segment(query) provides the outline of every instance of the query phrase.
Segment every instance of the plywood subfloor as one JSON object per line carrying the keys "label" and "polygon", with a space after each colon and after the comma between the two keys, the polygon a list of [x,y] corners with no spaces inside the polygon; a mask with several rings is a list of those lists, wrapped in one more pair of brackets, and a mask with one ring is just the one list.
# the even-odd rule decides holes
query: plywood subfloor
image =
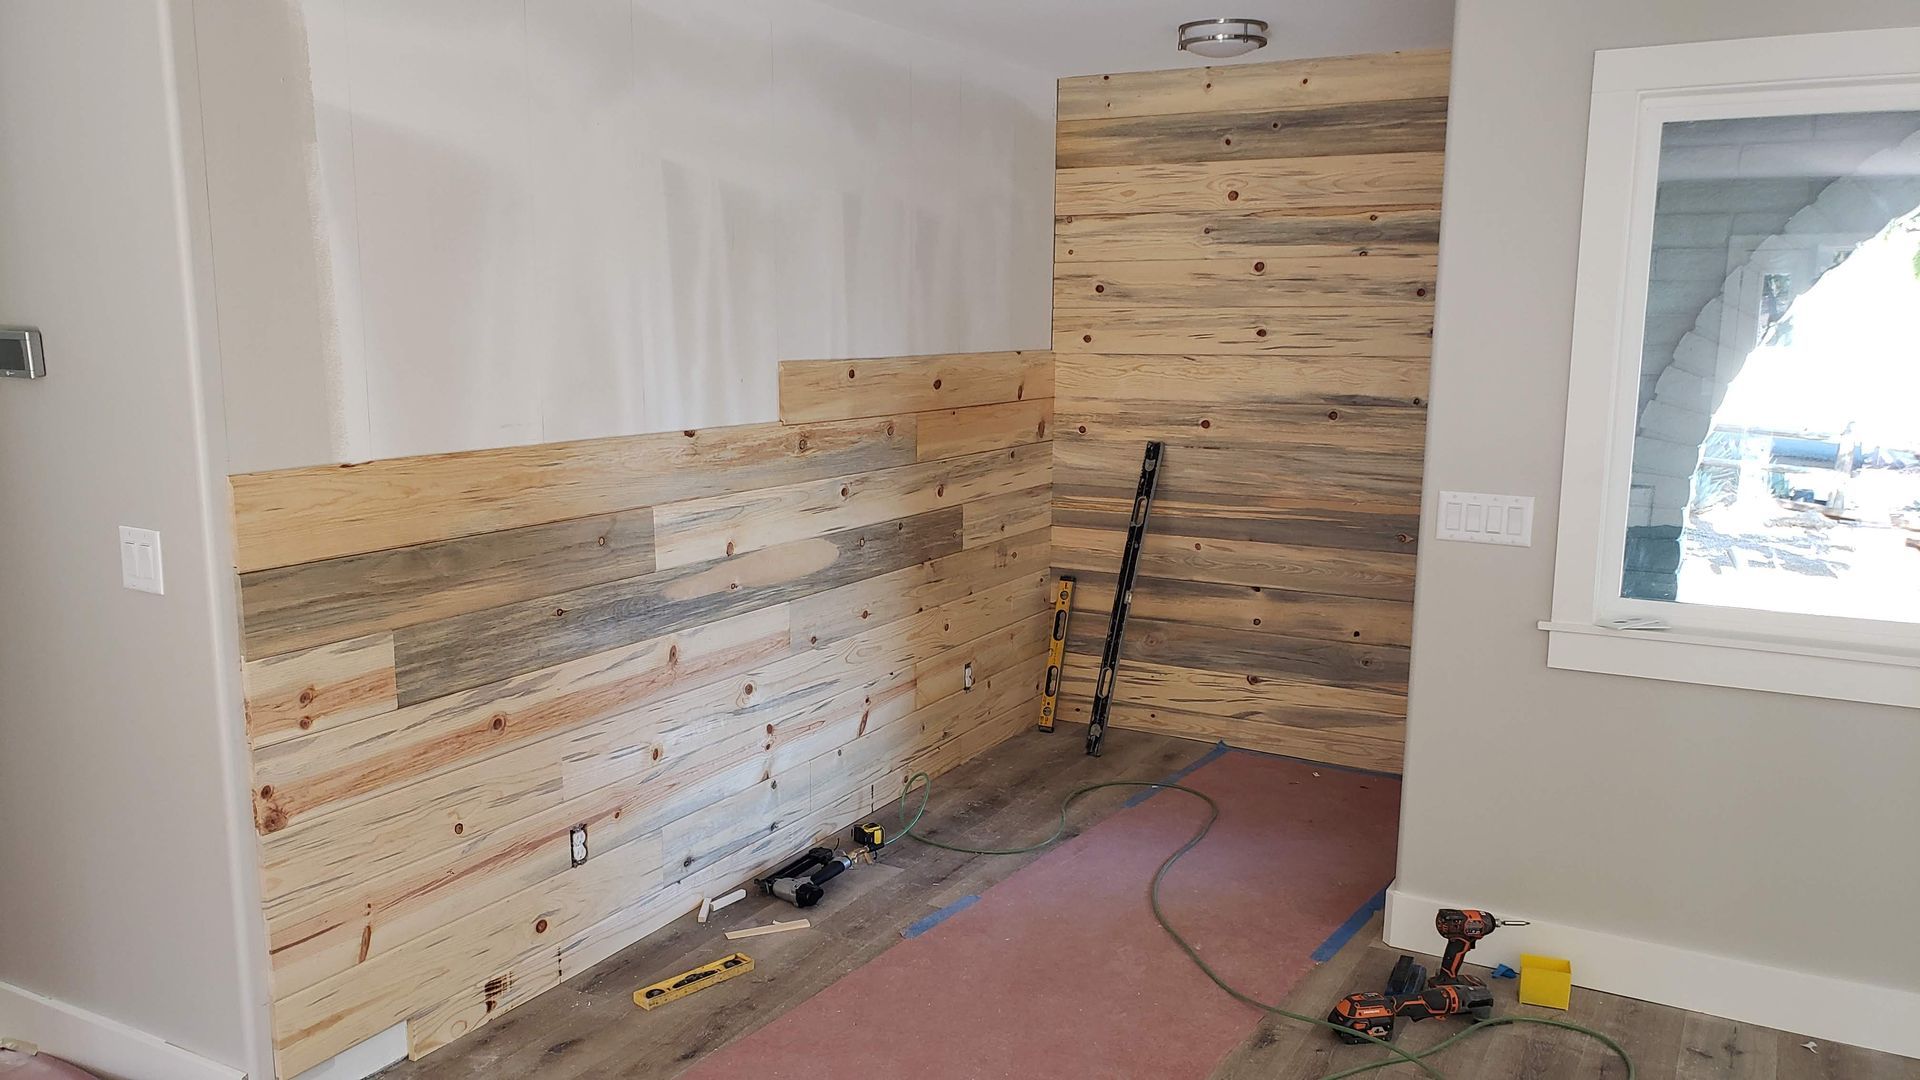
{"label": "plywood subfloor", "polygon": [[[756,973],[647,1014],[631,1005],[632,989],[711,960],[723,946],[714,929],[684,920],[420,1062],[404,1063],[382,1075],[393,1080],[438,1080],[519,1075],[565,1080],[673,1077],[710,1051],[764,1024],[900,940],[901,929],[963,897],[978,893],[1038,856],[979,858],[906,844],[889,851],[884,864],[850,873],[809,913],[814,929],[753,940]],[[1060,799],[1072,788],[1100,779],[1166,776],[1208,752],[1203,743],[1133,731],[1114,731],[1102,758],[1087,758],[1079,728],[1065,723],[1055,735],[1023,734],[951,773],[937,785],[938,834],[986,844],[1030,842],[1051,831]],[[1634,1054],[1639,1080],[1920,1080],[1920,1062],[1826,1043],[1809,1052],[1800,1036],[1589,991],[1577,991],[1571,1019],[1610,1031]],[[1609,1053],[1567,1032],[1513,1026],[1477,1037],[1435,1062],[1449,1078],[1544,1080],[1625,1076]],[[1309,1080],[1378,1057],[1376,1048],[1342,1046],[1326,1032],[1281,1020],[1265,1022],[1223,1062],[1214,1080]],[[1381,984],[1397,953],[1380,943],[1377,919],[1290,994],[1288,1007],[1313,1015],[1350,990]],[[794,916],[791,907],[754,897],[717,916],[713,927],[728,929]],[[1123,790],[1089,797],[1074,817],[1080,828],[1114,811],[1129,793]],[[1402,1036],[1409,1047],[1428,1046],[1458,1029],[1429,1022]],[[1512,982],[1494,983],[1502,1015],[1515,1011]]]}

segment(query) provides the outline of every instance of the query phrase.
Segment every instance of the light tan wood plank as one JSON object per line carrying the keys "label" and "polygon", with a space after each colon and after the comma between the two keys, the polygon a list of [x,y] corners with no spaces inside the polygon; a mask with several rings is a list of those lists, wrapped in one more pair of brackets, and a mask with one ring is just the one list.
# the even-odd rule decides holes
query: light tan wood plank
{"label": "light tan wood plank", "polygon": [[919,433],[918,456],[920,461],[932,461],[1044,441],[1051,437],[1054,400],[1050,397],[1018,402],[918,414],[916,418]]}
{"label": "light tan wood plank", "polygon": [[818,537],[833,531],[871,526],[981,499],[1023,491],[1046,483],[1051,475],[1051,446],[1042,442],[1023,446],[889,469],[656,507],[654,511],[658,565],[664,569],[721,560],[778,545]]}
{"label": "light tan wood plank", "polygon": [[[1210,741],[1226,741],[1230,746],[1395,774],[1401,771],[1403,756],[1401,737],[1383,728],[1383,737],[1369,738],[1344,730],[1330,732],[1242,717],[1222,717],[1165,708],[1151,708],[1125,701],[1118,693],[1109,715],[1109,724],[1115,729],[1144,731]],[[1090,708],[1086,698],[1077,694],[1061,698],[1060,713],[1061,719],[1083,724]],[[1122,738],[1109,734],[1109,746]]]}
{"label": "light tan wood plank", "polygon": [[1440,212],[1437,204],[1408,207],[1383,205],[1354,208],[1292,208],[1257,211],[1212,210],[1184,212],[1081,214],[1055,218],[1055,259],[1057,271],[1072,264],[1214,259],[1278,262],[1313,257],[1388,257],[1433,258],[1437,252]]}
{"label": "light tan wood plank", "polygon": [[1061,356],[1058,373],[1063,390],[1062,401],[1078,401],[1090,396],[1123,394],[1129,399],[1193,405],[1288,403],[1364,404],[1417,406],[1425,404],[1428,381],[1427,362],[1419,358],[1345,358],[1321,356],[1291,356],[1251,359],[1243,356],[1070,354]]}
{"label": "light tan wood plank", "polygon": [[1327,157],[1150,165],[1125,165],[1065,170],[1056,175],[1055,212],[1062,215],[1129,214],[1207,210],[1250,210],[1418,205],[1438,205],[1441,193],[1441,153],[1340,155]]}
{"label": "light tan wood plank", "polygon": [[887,416],[1051,397],[1051,357],[1043,351],[964,354],[875,359],[783,361],[779,366],[781,420],[788,424]]}
{"label": "light tan wood plank", "polygon": [[[1152,577],[1290,589],[1298,591],[1411,602],[1415,559],[1400,555],[1189,537],[1149,531],[1140,555],[1140,574]],[[1053,533],[1055,566],[1064,571],[1112,572],[1119,564],[1126,535],[1121,532],[1055,526]]]}
{"label": "light tan wood plank", "polygon": [[[1264,452],[1226,448],[1182,447],[1165,451],[1157,488],[1172,502],[1222,505],[1230,498],[1250,505],[1343,506],[1372,512],[1417,510],[1420,498],[1422,460],[1400,455],[1303,446]],[[1110,491],[1127,490],[1138,475],[1144,444],[1083,438],[1056,443],[1056,464],[1062,475],[1077,478],[1073,490],[1097,485]]]}
{"label": "light tan wood plank", "polygon": [[[1122,660],[1114,699],[1148,709],[1167,709],[1228,719],[1246,717],[1333,733],[1346,732],[1373,738],[1397,737],[1397,724],[1406,717],[1406,695],[1389,690],[1255,676],[1251,681],[1244,672],[1177,666],[1144,653]],[[1069,652],[1063,679],[1063,692],[1089,700],[1098,671],[1098,651],[1081,650]]]}
{"label": "light tan wood plank", "polygon": [[1106,117],[1061,122],[1057,128],[1056,161],[1060,170],[1105,166],[1231,160],[1265,160],[1363,154],[1441,152],[1445,146],[1447,103],[1445,96],[1384,101],[1364,101],[1228,111],[1215,110],[1153,116]]}
{"label": "light tan wood plank", "polygon": [[1450,85],[1450,54],[1445,49],[1402,52],[1073,77],[1059,80],[1058,115],[1063,122],[1115,116],[1150,116],[1195,112],[1222,112],[1446,96]]}
{"label": "light tan wood plank", "polygon": [[889,623],[956,602],[974,593],[1018,577],[1045,572],[1050,562],[1050,538],[1045,530],[1035,530],[795,601],[790,605],[793,641],[813,646],[834,642]]}
{"label": "light tan wood plank", "polygon": [[1055,270],[1055,309],[1096,315],[1111,308],[1212,307],[1235,308],[1414,307],[1433,298],[1436,260],[1428,255],[1374,255],[1363,256],[1233,259],[1220,258],[1131,262],[1078,262]]}
{"label": "light tan wood plank", "polygon": [[242,678],[249,743],[257,749],[389,711],[397,707],[392,636],[381,634],[243,664]]}
{"label": "light tan wood plank", "polygon": [[[1152,527],[1172,534],[1200,538],[1250,541],[1308,547],[1409,554],[1415,550],[1418,530],[1417,506],[1397,509],[1357,506],[1345,497],[1324,498],[1325,492],[1304,492],[1307,497],[1289,502],[1270,488],[1261,499],[1223,498],[1204,493],[1183,497],[1155,498]],[[1124,531],[1131,509],[1133,491],[1108,477],[1108,483],[1056,488],[1053,524],[1060,526]]]}
{"label": "light tan wood plank", "polygon": [[307,468],[231,477],[238,568],[242,573],[599,514],[912,462],[917,436],[910,416],[794,427],[771,424],[664,433]]}
{"label": "light tan wood plank", "polygon": [[511,602],[649,573],[655,568],[651,510],[642,509],[249,573],[240,578],[244,652],[256,658],[412,625]]}
{"label": "light tan wood plank", "polygon": [[1298,355],[1365,358],[1427,358],[1431,351],[1432,310],[1422,303],[1388,307],[1350,308],[1309,308],[1113,307],[1091,311],[1077,308],[1055,313],[1055,353]]}
{"label": "light tan wood plank", "polygon": [[[1046,529],[1052,524],[1052,483],[1044,483],[1033,487],[1001,495],[974,500],[963,506],[963,544],[971,548]],[[1050,466],[1046,474],[1051,478]]]}
{"label": "light tan wood plank", "polygon": [[1416,461],[1423,456],[1426,427],[1425,409],[1397,406],[1347,406],[1312,403],[1164,403],[1091,394],[1074,402],[1073,411],[1060,416],[1062,443],[1080,439],[1141,445],[1150,440],[1162,441],[1172,448],[1217,449],[1263,452],[1308,448],[1348,449],[1373,453],[1401,455]]}
{"label": "light tan wood plank", "polygon": [[[1153,620],[1374,645],[1410,646],[1412,607],[1408,602],[1301,592],[1285,589],[1148,577],[1137,579],[1131,614]],[[1099,615],[1112,610],[1114,574],[1085,570],[1078,572],[1074,603],[1083,611]]]}
{"label": "light tan wood plank", "polygon": [[[1177,667],[1230,673],[1249,685],[1257,681],[1304,682],[1405,695],[1410,653],[1406,647],[1370,644],[1348,640],[1286,636],[1255,630],[1146,619],[1135,616],[1128,618],[1125,642],[1128,656]],[[1072,622],[1067,651],[1080,658],[1098,657],[1107,632],[1108,613],[1095,610]]]}

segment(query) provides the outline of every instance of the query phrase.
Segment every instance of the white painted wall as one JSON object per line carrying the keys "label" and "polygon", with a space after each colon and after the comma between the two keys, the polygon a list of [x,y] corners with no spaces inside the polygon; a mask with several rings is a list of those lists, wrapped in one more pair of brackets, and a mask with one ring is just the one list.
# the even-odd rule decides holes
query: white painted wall
{"label": "white painted wall", "polygon": [[[1907,710],[1554,670],[1544,666],[1554,547],[1592,56],[1595,49],[1744,36],[1897,26],[1920,21],[1909,0],[1838,0],[1813,6],[1791,0],[1625,0],[1599,5],[1538,4],[1535,0],[1459,0],[1427,462],[1427,487],[1537,495],[1535,545],[1521,549],[1423,542],[1417,584],[1405,792],[1398,883],[1401,894],[1476,905],[1605,937],[1649,942],[1670,959],[1691,952],[1906,991],[1909,1011],[1920,988],[1920,945],[1910,929],[1920,882],[1920,715]],[[1830,986],[1810,979],[1788,984],[1783,1009],[1804,1018],[1817,1013]],[[1397,945],[1435,949],[1438,941],[1413,918]],[[1526,937],[1510,930],[1488,943],[1496,959]],[[1604,955],[1574,956],[1576,975],[1604,966]]]}
{"label": "white painted wall", "polygon": [[[723,24],[684,0],[409,0],[300,0],[315,115],[285,138],[313,140],[315,249],[325,330],[292,320],[284,347],[261,335],[228,352],[232,471],[775,419],[777,360],[1047,347],[1050,330],[1053,81],[1048,77],[807,0],[741,0]],[[263,176],[285,176],[301,154],[288,142],[260,162],[236,152],[215,168],[215,266],[224,289],[300,272],[268,254],[229,249],[259,201]],[[277,48],[287,40],[277,27],[255,26]],[[283,200],[279,219],[306,209]],[[210,149],[224,137],[209,121]]]}
{"label": "white painted wall", "polygon": [[[123,1077],[215,1077],[264,1066],[264,955],[241,770],[239,705],[233,691],[232,612],[218,477],[207,465],[225,453],[201,406],[212,383],[196,336],[207,307],[195,283],[204,266],[197,178],[185,164],[197,158],[190,19],[169,0],[77,4],[66,0],[7,0],[0,8],[0,230],[0,322],[40,327],[50,375],[39,382],[0,381],[0,937],[0,1030]],[[152,527],[164,536],[165,596],[121,589],[117,525]]]}

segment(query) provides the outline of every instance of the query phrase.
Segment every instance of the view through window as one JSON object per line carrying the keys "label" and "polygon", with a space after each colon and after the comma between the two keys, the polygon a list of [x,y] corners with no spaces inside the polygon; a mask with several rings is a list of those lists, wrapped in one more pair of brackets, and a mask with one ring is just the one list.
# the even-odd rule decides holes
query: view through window
{"label": "view through window", "polygon": [[1664,126],[1621,594],[1629,598],[1903,622],[1920,622],[1920,112],[1891,112],[1697,121]]}

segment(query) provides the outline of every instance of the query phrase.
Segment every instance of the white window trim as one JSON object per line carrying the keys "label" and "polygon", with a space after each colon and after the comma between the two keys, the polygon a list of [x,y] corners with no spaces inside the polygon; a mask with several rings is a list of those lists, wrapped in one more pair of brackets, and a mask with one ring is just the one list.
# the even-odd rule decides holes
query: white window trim
{"label": "white window trim", "polygon": [[[1548,663],[1552,667],[1920,708],[1920,625],[1624,599],[1619,595],[1624,555],[1661,129],[1663,121],[1920,108],[1920,28],[1791,36],[1603,51],[1595,57],[1552,618],[1539,624],[1549,635]],[[1621,619],[1657,619],[1666,629],[1618,630]]]}

